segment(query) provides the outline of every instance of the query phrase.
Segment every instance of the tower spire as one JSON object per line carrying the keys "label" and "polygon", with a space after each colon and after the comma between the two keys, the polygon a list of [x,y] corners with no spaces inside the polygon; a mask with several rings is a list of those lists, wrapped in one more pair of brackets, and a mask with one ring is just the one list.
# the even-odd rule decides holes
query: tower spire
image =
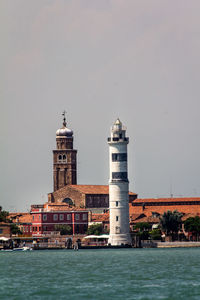
{"label": "tower spire", "polygon": [[65,117],[66,111],[64,110],[62,114],[63,118],[63,126],[66,127],[66,118]]}

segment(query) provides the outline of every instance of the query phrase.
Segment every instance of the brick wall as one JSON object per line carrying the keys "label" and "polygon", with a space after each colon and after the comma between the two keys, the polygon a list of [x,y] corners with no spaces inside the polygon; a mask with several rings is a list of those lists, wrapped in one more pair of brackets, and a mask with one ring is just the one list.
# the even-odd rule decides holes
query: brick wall
{"label": "brick wall", "polygon": [[67,186],[63,188],[58,190],[53,193],[48,194],[48,201],[51,202],[63,202],[64,199],[69,198],[70,198],[77,208],[78,207],[85,207],[85,194],[84,194],[79,191],[73,189],[68,186]]}

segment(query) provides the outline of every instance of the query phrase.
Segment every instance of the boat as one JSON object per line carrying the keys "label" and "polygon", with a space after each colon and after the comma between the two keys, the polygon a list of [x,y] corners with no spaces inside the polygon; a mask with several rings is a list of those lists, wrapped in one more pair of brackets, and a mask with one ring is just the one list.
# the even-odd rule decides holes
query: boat
{"label": "boat", "polygon": [[17,248],[13,248],[13,251],[28,251],[32,250],[32,248],[24,246],[25,247]]}
{"label": "boat", "polygon": [[33,249],[29,247],[24,246],[24,247],[19,248],[7,249],[2,249],[1,251],[11,252],[16,251],[32,251]]}

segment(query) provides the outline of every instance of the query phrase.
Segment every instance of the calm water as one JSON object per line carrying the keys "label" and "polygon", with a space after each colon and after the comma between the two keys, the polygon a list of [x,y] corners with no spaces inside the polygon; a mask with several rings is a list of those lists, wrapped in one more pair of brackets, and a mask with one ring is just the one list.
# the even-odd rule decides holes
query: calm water
{"label": "calm water", "polygon": [[96,299],[195,299],[200,299],[200,248],[191,248],[189,249],[151,249],[89,250],[70,251],[70,250],[19,252],[0,252],[0,299]]}

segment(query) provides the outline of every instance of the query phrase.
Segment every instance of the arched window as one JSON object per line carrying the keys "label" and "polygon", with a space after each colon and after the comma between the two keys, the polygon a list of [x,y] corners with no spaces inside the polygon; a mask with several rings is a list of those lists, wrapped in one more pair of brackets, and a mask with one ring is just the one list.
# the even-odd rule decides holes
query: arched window
{"label": "arched window", "polygon": [[66,198],[61,202],[66,203],[70,205],[73,205],[73,203],[72,199],[68,198]]}
{"label": "arched window", "polygon": [[61,154],[59,154],[58,157],[58,161],[61,162],[63,158]]}
{"label": "arched window", "polygon": [[63,162],[66,162],[67,160],[65,153],[63,156]]}

